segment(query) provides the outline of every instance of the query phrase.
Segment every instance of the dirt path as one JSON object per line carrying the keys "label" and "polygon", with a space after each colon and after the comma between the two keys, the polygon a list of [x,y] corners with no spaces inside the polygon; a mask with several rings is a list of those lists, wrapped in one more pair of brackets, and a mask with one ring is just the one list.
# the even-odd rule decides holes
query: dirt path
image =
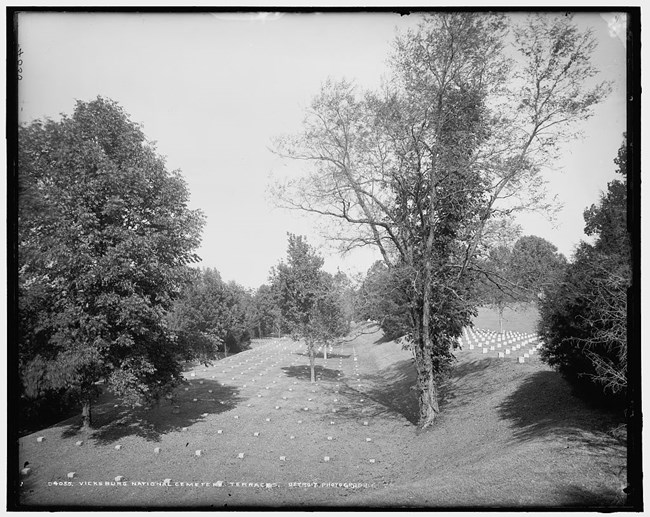
{"label": "dirt path", "polygon": [[[149,411],[111,406],[101,408],[93,435],[83,436],[68,422],[25,437],[20,442],[21,465],[28,460],[33,471],[24,481],[22,502],[27,505],[66,506],[199,506],[216,508],[254,506],[404,506],[427,507],[470,506],[548,506],[620,504],[625,448],[605,433],[608,423],[603,414],[583,407],[559,376],[533,358],[523,364],[470,349],[461,352],[454,374],[445,386],[441,417],[432,429],[422,433],[414,426],[417,412],[411,354],[394,343],[378,343],[379,332],[345,343],[317,362],[318,383],[310,384],[308,362],[301,344],[287,339],[258,341],[251,350],[188,373],[188,387],[178,392],[179,413],[175,414],[169,402]],[[116,476],[125,478],[117,485]]]}

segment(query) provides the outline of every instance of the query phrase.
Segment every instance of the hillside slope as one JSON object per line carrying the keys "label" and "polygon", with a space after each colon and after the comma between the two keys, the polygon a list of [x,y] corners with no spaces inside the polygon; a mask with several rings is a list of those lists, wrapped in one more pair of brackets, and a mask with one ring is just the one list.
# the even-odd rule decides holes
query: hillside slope
{"label": "hillside slope", "polygon": [[[433,428],[422,433],[415,425],[417,410],[411,354],[393,342],[382,342],[375,328],[317,359],[318,383],[311,385],[303,345],[287,339],[257,341],[252,350],[225,359],[212,366],[187,372],[188,385],[177,394],[178,411],[165,402],[158,408],[133,410],[111,402],[98,409],[94,431],[83,436],[74,419],[20,439],[20,465],[29,460],[32,471],[23,481],[21,502],[26,506],[221,507],[290,506],[401,507],[503,507],[608,506],[622,504],[621,488],[625,483],[625,446],[606,433],[614,423],[611,416],[588,407],[572,396],[565,382],[531,355],[522,365],[512,358],[500,359],[479,349],[460,351],[454,373],[442,389],[441,414]],[[114,480],[119,474],[125,478],[118,485]]]}

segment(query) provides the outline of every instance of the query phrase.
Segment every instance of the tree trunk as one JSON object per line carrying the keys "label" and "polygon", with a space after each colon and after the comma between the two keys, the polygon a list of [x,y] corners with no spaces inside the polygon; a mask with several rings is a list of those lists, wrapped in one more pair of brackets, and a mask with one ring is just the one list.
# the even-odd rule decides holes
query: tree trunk
{"label": "tree trunk", "polygon": [[431,426],[439,412],[438,393],[435,378],[432,358],[433,344],[430,333],[431,303],[431,281],[425,281],[422,303],[422,315],[415,314],[417,332],[414,334],[415,342],[415,355],[417,374],[417,385],[419,397],[419,408],[420,412],[419,427],[424,428]]}
{"label": "tree trunk", "polygon": [[224,341],[224,357],[227,358],[228,356],[228,350],[227,345]]}
{"label": "tree trunk", "polygon": [[327,360],[327,344],[325,344],[324,347],[324,360]]}
{"label": "tree trunk", "polygon": [[314,383],[315,381],[315,364],[314,345],[312,344],[308,344],[309,358],[310,362],[311,378],[311,382]]}
{"label": "tree trunk", "polygon": [[82,427],[84,431],[90,429],[92,423],[91,402],[89,399],[83,401],[82,406]]}

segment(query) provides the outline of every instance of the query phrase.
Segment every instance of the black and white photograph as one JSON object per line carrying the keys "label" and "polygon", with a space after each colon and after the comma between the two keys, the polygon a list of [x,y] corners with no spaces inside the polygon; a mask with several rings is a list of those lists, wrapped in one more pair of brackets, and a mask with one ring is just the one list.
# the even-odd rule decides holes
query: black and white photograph
{"label": "black and white photograph", "polygon": [[7,7],[8,413],[8,508],[15,510],[384,510],[641,511],[640,189],[640,7],[405,8]]}

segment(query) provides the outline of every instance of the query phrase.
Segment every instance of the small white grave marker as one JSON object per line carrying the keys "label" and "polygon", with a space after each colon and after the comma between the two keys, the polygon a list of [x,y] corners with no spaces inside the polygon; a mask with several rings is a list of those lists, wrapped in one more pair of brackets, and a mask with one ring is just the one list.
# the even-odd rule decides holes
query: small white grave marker
{"label": "small white grave marker", "polygon": [[165,485],[169,485],[167,486],[171,485],[172,480],[171,478],[167,478],[165,480],[164,478],[163,484]]}
{"label": "small white grave marker", "polygon": [[369,463],[374,463],[377,461],[374,459],[369,459]]}
{"label": "small white grave marker", "polygon": [[120,475],[115,477],[115,482],[121,482],[125,481],[125,477]]}
{"label": "small white grave marker", "polygon": [[195,456],[199,457],[202,456],[203,451],[201,450],[196,450],[195,452]]}
{"label": "small white grave marker", "polygon": [[270,418],[266,418],[266,421],[269,422],[272,420]]}
{"label": "small white grave marker", "polygon": [[195,372],[191,372],[190,376],[193,377],[195,377]]}
{"label": "small white grave marker", "polygon": [[74,444],[77,446],[82,446],[84,442],[81,440],[78,441]]}
{"label": "small white grave marker", "polygon": [[523,363],[525,362],[524,357],[520,357],[522,356],[518,357],[518,363]]}
{"label": "small white grave marker", "polygon": [[284,456],[280,456],[280,461],[286,461],[286,457]]}
{"label": "small white grave marker", "polygon": [[188,428],[187,427],[183,427],[182,430],[182,432],[187,432]]}
{"label": "small white grave marker", "polygon": [[292,435],[290,437],[291,440],[295,439],[295,437],[296,436]]}
{"label": "small white grave marker", "polygon": [[259,434],[259,432],[255,432],[252,434],[256,437],[259,437],[260,432]]}
{"label": "small white grave marker", "polygon": [[154,447],[154,452],[155,454],[159,454],[161,450],[160,447],[156,447],[155,449]]}
{"label": "small white grave marker", "polygon": [[70,472],[67,474],[67,478],[69,479],[72,479],[76,477],[76,472]]}
{"label": "small white grave marker", "polygon": [[364,440],[366,440],[366,442],[371,442],[372,440],[372,439],[368,437]]}
{"label": "small white grave marker", "polygon": [[223,432],[223,430],[222,429],[218,429],[217,432],[217,434],[222,434]]}
{"label": "small white grave marker", "polygon": [[22,469],[21,470],[20,472],[22,476],[29,476],[31,472],[31,468],[27,467],[26,467]]}
{"label": "small white grave marker", "polygon": [[368,426],[369,425],[368,421],[364,421],[363,424],[364,426]]}
{"label": "small white grave marker", "polygon": [[298,424],[302,424],[302,420],[298,420],[297,424],[298,422]]}
{"label": "small white grave marker", "polygon": [[116,445],[115,448],[116,450],[120,450],[122,446],[120,445]]}
{"label": "small white grave marker", "polygon": [[324,459],[325,462],[329,462],[330,461],[330,457],[329,456],[325,456]]}

